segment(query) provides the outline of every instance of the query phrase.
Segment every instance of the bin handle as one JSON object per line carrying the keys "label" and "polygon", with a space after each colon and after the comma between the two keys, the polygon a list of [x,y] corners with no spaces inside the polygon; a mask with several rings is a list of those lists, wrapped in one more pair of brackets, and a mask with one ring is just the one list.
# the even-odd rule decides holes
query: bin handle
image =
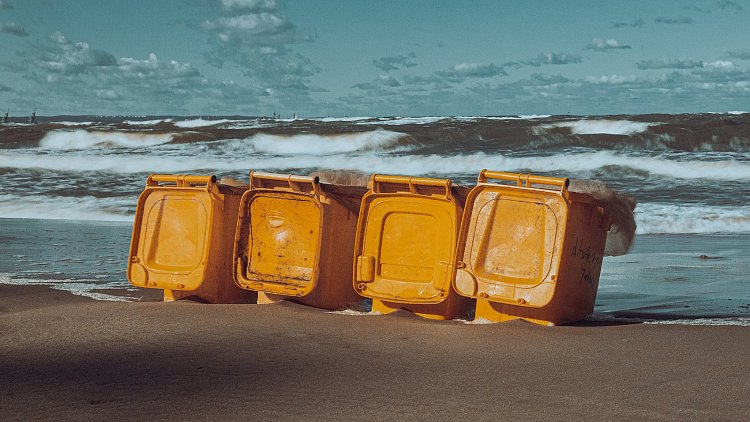
{"label": "bin handle", "polygon": [[169,183],[174,184],[178,187],[195,187],[200,185],[204,185],[209,189],[216,183],[217,179],[216,175],[207,176],[185,175],[176,175],[152,174],[147,179],[146,186],[159,186],[160,183]]}
{"label": "bin handle", "polygon": [[416,177],[385,175],[376,174],[371,176],[372,191],[375,193],[381,193],[380,187],[380,183],[401,184],[408,185],[410,193],[418,194],[417,186],[442,187],[444,190],[444,195],[447,199],[451,197],[451,193],[452,181],[449,179],[439,179]]}
{"label": "bin handle", "polygon": [[310,184],[314,195],[320,196],[320,180],[318,176],[313,177],[296,175],[290,174],[286,175],[253,171],[251,171],[249,175],[250,183],[251,188],[261,188],[264,180],[269,181],[287,182],[289,188],[297,192],[303,191],[300,187],[301,184]]}
{"label": "bin handle", "polygon": [[562,194],[566,192],[569,185],[569,179],[534,175],[494,171],[483,169],[480,173],[478,179],[478,183],[487,183],[489,179],[494,179],[508,181],[515,181],[519,187],[533,188],[533,184],[542,185],[560,186]]}

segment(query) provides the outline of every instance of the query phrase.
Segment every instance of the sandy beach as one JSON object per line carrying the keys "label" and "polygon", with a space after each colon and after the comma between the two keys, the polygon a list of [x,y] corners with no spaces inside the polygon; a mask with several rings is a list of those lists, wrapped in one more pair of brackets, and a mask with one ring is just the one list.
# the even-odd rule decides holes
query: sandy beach
{"label": "sandy beach", "polygon": [[579,325],[549,328],[522,322],[488,325],[427,321],[404,313],[390,316],[335,314],[294,304],[252,305],[207,305],[188,302],[100,302],[39,286],[0,286],[0,406],[3,420],[53,419],[57,420],[110,419],[147,420],[712,420],[747,420],[750,416],[750,376],[746,369],[750,335],[748,327],[585,323]]}

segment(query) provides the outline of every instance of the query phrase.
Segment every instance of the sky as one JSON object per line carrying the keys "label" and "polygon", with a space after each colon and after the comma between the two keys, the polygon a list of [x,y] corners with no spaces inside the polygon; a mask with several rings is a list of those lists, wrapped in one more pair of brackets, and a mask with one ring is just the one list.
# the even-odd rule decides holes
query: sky
{"label": "sky", "polygon": [[12,115],[27,115],[36,108],[39,115],[82,114],[105,115],[229,115],[301,117],[351,116],[459,116],[557,114],[587,115],[750,111],[750,0],[571,1],[431,0],[162,0],[149,2],[126,0],[0,0],[0,109],[10,109]]}

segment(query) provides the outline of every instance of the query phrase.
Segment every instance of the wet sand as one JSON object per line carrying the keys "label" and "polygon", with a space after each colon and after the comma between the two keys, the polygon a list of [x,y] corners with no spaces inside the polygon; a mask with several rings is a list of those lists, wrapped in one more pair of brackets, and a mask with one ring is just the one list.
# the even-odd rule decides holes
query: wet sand
{"label": "wet sand", "polygon": [[728,326],[626,325],[589,324],[548,328],[521,322],[487,325],[427,321],[408,315],[383,316],[334,314],[293,304],[255,305],[205,305],[193,303],[99,302],[42,287],[0,285],[0,407],[2,420],[58,419],[197,420],[702,420],[746,420],[750,418],[749,328]]}

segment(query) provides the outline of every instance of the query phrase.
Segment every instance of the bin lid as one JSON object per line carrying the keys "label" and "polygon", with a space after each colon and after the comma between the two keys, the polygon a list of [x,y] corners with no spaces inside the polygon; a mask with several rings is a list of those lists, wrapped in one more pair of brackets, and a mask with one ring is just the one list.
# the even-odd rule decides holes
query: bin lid
{"label": "bin lid", "polygon": [[[535,176],[483,171],[478,184],[468,195],[458,246],[455,285],[456,291],[465,296],[523,305],[528,299],[528,292],[534,289],[543,290],[546,296],[549,290],[542,283],[554,281],[558,269],[560,252],[567,219],[568,205],[562,193],[568,180],[542,177],[536,183],[557,186],[554,190],[532,186]],[[519,181],[516,186],[486,182],[488,177]]]}
{"label": "bin lid", "polygon": [[154,175],[149,178],[146,188],[139,198],[131,247],[131,255],[128,272],[131,283],[141,286],[181,290],[193,290],[198,288],[203,280],[203,275],[208,259],[214,196],[210,193],[214,187],[215,177]]}
{"label": "bin lid", "polygon": [[458,222],[458,209],[451,192],[451,181],[447,179],[433,179],[375,175],[370,182],[371,190],[364,196],[358,222],[355,271],[355,288],[362,296],[403,303],[438,303],[443,301],[449,293]]}
{"label": "bin lid", "polygon": [[[277,175],[254,174],[253,187],[243,195],[241,203],[239,227],[237,234],[235,256],[237,264],[235,274],[238,284],[243,288],[270,293],[291,296],[304,296],[312,292],[317,282],[319,271],[319,254],[322,226],[322,208],[316,195],[318,179],[295,176],[286,189],[276,186],[272,188],[258,187],[258,183],[265,178],[273,178],[265,181],[278,182]],[[304,190],[305,181],[310,188],[311,193]]]}

